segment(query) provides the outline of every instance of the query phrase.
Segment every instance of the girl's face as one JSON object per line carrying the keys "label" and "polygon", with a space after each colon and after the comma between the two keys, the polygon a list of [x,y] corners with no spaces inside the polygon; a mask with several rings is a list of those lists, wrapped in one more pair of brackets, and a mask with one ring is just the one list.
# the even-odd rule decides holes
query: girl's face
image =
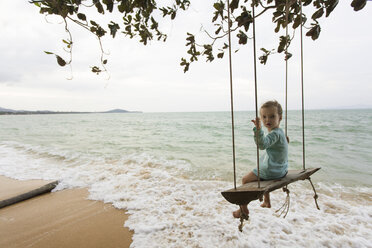
{"label": "girl's face", "polygon": [[260,113],[261,119],[264,125],[268,130],[269,132],[274,129],[279,127],[282,118],[278,113],[277,107],[273,106],[272,107],[262,108],[261,107]]}

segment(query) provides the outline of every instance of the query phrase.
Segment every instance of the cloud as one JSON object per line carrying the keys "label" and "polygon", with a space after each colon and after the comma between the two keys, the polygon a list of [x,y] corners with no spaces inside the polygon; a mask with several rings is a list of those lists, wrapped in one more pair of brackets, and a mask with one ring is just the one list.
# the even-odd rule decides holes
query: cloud
{"label": "cloud", "polygon": [[[84,30],[80,29],[74,25],[70,25],[74,40],[72,72],[73,80],[65,80],[72,75],[69,67],[58,67],[54,55],[46,55],[43,51],[55,52],[66,58],[67,54],[63,50],[62,40],[67,37],[63,26],[55,19],[47,19],[54,24],[47,23],[45,18],[38,13],[38,9],[27,2],[19,1],[6,1],[0,10],[0,28],[4,34],[0,46],[2,57],[0,64],[0,86],[3,91],[0,100],[0,106],[18,109],[44,109],[49,106],[55,110],[69,110],[90,111],[118,108],[147,111],[194,111],[229,110],[229,74],[227,56],[212,63],[205,63],[204,59],[191,65],[189,72],[185,74],[179,64],[181,57],[186,56],[186,33],[190,32],[206,38],[200,28],[202,24],[207,28],[214,29],[209,23],[212,17],[213,7],[209,1],[193,1],[189,11],[178,15],[175,21],[162,21],[161,26],[169,35],[166,43],[154,41],[145,46],[122,35],[114,39],[104,39],[103,46],[108,60],[109,80],[106,74],[98,76],[90,72],[90,66],[99,65],[101,55],[97,39]],[[307,37],[304,38],[305,99],[307,108],[324,108],[351,105],[372,105],[370,95],[372,75],[370,68],[372,30],[368,27],[372,10],[369,5],[359,12],[354,12],[347,2],[341,2],[329,18],[322,20],[322,31],[319,39],[315,42]],[[252,48],[250,43],[233,54],[233,69],[234,91],[236,110],[254,110],[254,82]],[[267,66],[259,65],[257,72],[259,101],[274,98],[284,102],[285,65],[282,54],[270,57]],[[299,32],[291,46],[293,57],[289,62],[289,108],[300,108],[300,67]],[[276,48],[277,35],[272,36],[274,27],[270,18],[266,20],[262,18],[258,24],[257,47]],[[233,51],[237,48],[235,34]],[[12,15],[17,9],[17,16]]]}

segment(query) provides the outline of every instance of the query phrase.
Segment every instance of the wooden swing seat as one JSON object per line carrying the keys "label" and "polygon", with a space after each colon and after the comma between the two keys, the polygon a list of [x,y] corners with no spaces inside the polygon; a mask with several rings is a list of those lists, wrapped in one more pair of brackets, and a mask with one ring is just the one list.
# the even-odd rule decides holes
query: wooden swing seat
{"label": "wooden swing seat", "polygon": [[284,187],[293,182],[300,180],[304,180],[310,178],[310,176],[321,168],[309,168],[304,170],[289,170],[286,176],[282,178],[273,180],[264,181],[260,181],[260,186],[258,189],[258,182],[256,181],[245,184],[239,187],[230,189],[226,191],[220,192],[223,196],[228,202],[239,205],[245,205],[254,200],[261,199],[264,193],[273,191],[280,188]]}

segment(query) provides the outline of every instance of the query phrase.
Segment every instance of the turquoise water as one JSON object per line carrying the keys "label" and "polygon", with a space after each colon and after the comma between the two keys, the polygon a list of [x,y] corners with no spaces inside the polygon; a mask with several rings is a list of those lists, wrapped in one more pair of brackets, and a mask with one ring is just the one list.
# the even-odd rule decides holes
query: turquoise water
{"label": "turquoise water", "polygon": [[[130,218],[123,224],[134,231],[132,247],[315,247],[372,247],[372,182],[371,178],[372,110],[306,110],[306,167],[322,167],[312,178],[318,193],[320,210],[316,210],[310,184],[306,180],[290,184],[291,197],[290,211],[285,219],[279,218],[275,212],[284,203],[285,195],[280,189],[271,193],[272,209],[260,209],[258,200],[249,204],[250,222],[245,225],[241,234],[237,227],[240,221],[233,219],[231,213],[238,207],[225,201],[220,192],[233,186],[233,175],[230,112],[192,113],[89,114],[0,116],[0,175],[23,180],[31,179],[60,180],[56,190],[83,187],[89,189],[89,198],[110,203],[117,208],[126,210]],[[241,177],[256,166],[256,148],[254,144],[251,119],[255,116],[254,112],[237,112],[235,122],[237,181],[239,186]],[[290,169],[302,169],[302,135],[300,111],[288,111],[289,159]]]}
{"label": "turquoise water", "polygon": [[[208,113],[144,113],[122,114],[33,115],[13,116],[0,116],[0,144],[14,142],[19,146],[25,145],[37,147],[47,153],[68,156],[85,156],[89,158],[98,158],[107,160],[118,159],[124,154],[146,154],[171,161],[185,162],[190,165],[188,170],[182,172],[187,176],[200,179],[211,179],[232,180],[233,174],[231,127],[230,112],[210,112]],[[372,110],[313,110],[305,112],[305,141],[306,167],[321,167],[322,169],[315,178],[320,181],[332,178],[332,182],[348,185],[372,186],[371,174],[372,149]],[[238,178],[256,166],[256,149],[252,136],[252,124],[250,120],[255,116],[254,112],[236,112],[235,118],[236,165]],[[302,144],[301,111],[288,111],[288,135],[290,139],[289,152],[290,168],[295,169],[302,168]],[[284,129],[284,120],[280,125]]]}

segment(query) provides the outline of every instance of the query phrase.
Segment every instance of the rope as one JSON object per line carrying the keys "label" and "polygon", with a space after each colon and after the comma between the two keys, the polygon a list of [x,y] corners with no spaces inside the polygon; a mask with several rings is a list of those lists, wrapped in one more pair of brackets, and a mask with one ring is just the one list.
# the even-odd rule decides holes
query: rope
{"label": "rope", "polygon": [[[286,63],[285,64],[285,136],[288,137],[287,130],[288,130],[287,125],[288,120],[287,122],[288,102],[288,59],[285,59]],[[288,36],[288,23],[289,5],[288,0],[286,0],[286,13],[285,17],[286,23],[286,39]],[[288,50],[288,46],[286,43],[285,51],[286,57],[287,55]]]}
{"label": "rope", "polygon": [[289,211],[290,201],[290,192],[287,187],[287,184],[286,186],[282,188],[283,192],[287,193],[286,199],[283,205],[277,210],[274,212],[276,213],[280,211],[281,211],[279,215],[278,213],[278,217],[282,216],[283,214],[284,213],[285,213],[283,217],[283,218],[287,218],[286,217]]}
{"label": "rope", "polygon": [[314,186],[312,182],[310,177],[308,178],[307,178],[311,184],[312,187],[314,192],[314,198],[317,209],[320,210],[317,200],[318,199],[318,195],[317,194]]}
{"label": "rope", "polygon": [[[258,109],[257,90],[257,74],[256,55],[256,44],[255,25],[255,10],[254,1],[252,5],[253,25],[253,38],[254,66],[254,70],[255,90],[255,103],[256,119],[257,121],[258,115]],[[259,154],[258,135],[258,131],[256,128],[256,138],[257,158],[257,166],[258,188],[260,188],[260,179],[259,160]]]}
{"label": "rope", "polygon": [[302,13],[302,1],[300,0],[300,18],[301,26],[300,30],[301,32],[301,81],[302,99],[302,135],[303,141],[302,139],[303,149],[303,170],[305,170],[305,132],[304,113],[304,89],[303,62],[303,32]]}
{"label": "rope", "polygon": [[230,11],[230,2],[231,1],[227,0],[228,14],[228,30],[229,56],[229,63],[230,83],[230,95],[231,115],[232,135],[232,143],[233,157],[233,161],[234,181],[234,187],[235,191],[237,189],[236,182],[236,170],[235,145],[235,141],[234,122],[234,116],[233,97],[233,87],[232,72],[231,43],[231,30],[230,26],[231,22]]}
{"label": "rope", "polygon": [[248,220],[249,218],[249,214],[244,213],[241,205],[240,207],[240,223],[238,227],[238,228],[241,233],[243,231],[244,221],[244,220]]}

